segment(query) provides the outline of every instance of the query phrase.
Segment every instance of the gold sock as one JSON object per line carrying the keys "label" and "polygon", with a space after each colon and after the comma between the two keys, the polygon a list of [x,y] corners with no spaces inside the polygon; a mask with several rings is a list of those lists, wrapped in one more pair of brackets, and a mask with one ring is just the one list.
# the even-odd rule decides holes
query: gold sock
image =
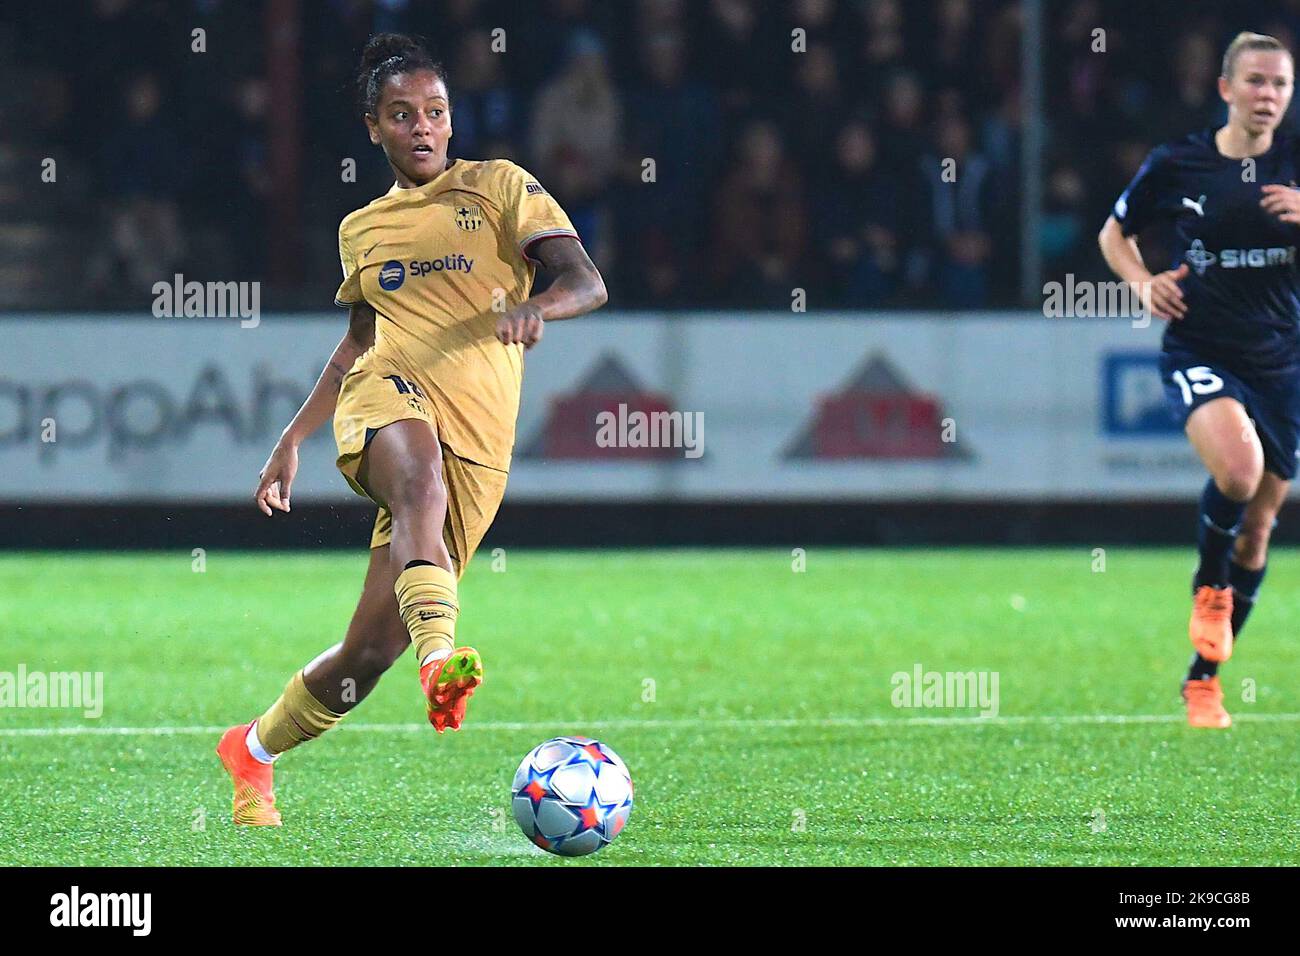
{"label": "gold sock", "polygon": [[415,648],[417,665],[422,663],[428,654],[441,650],[452,651],[455,646],[455,623],[458,612],[456,577],[449,571],[433,565],[418,565],[405,569],[397,578],[395,589],[401,616],[405,623]]}
{"label": "gold sock", "polygon": [[316,738],[340,721],[344,715],[334,713],[322,705],[306,687],[301,670],[291,678],[281,696],[257,721],[257,738],[268,753],[278,755],[302,743]]}

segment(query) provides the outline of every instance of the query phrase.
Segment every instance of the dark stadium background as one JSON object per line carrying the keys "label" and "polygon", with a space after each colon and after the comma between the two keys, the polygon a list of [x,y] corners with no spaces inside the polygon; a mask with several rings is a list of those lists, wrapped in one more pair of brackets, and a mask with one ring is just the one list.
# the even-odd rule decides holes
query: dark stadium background
{"label": "dark stadium background", "polygon": [[[1300,0],[1249,3],[990,0],[589,0],[378,2],[101,0],[7,5],[0,21],[0,327],[15,313],[148,315],[152,282],[173,274],[261,281],[264,312],[325,312],[338,281],[338,220],[391,183],[380,153],[368,143],[352,103],[351,78],[367,35],[386,29],[424,34],[448,67],[455,111],[452,156],[513,158],[537,174],[570,213],[610,286],[610,323],[626,312],[678,315],[681,323],[790,312],[791,288],[806,290],[809,317],[836,312],[862,324],[923,310],[957,326],[986,310],[1010,310],[1041,323],[1042,283],[1070,272],[1080,279],[1107,279],[1094,238],[1111,204],[1152,144],[1223,118],[1214,83],[1223,46],[1239,28],[1275,34],[1294,49],[1300,30]],[[1089,540],[1186,541],[1193,499],[1001,497],[994,488],[976,500],[809,500],[508,502],[489,541],[549,545],[732,543],[1027,543]],[[363,504],[299,504],[293,523],[260,521],[250,504],[136,501],[23,501],[0,473],[0,541],[6,546],[159,546],[200,536],[226,546],[359,545],[372,513]],[[962,171],[958,200],[936,174],[942,157],[956,157]],[[42,157],[59,158],[59,188],[38,184]],[[639,189],[643,157],[656,157],[658,189]],[[0,381],[22,369],[24,356],[5,351]],[[507,56],[486,53],[495,28],[506,29]],[[356,183],[340,181],[343,157],[357,159]],[[789,55],[794,29],[806,30],[806,53]],[[191,53],[193,29],[205,30],[207,53]],[[1105,56],[1089,49],[1095,28],[1105,29]],[[1295,540],[1295,525],[1284,512],[1281,540]]]}

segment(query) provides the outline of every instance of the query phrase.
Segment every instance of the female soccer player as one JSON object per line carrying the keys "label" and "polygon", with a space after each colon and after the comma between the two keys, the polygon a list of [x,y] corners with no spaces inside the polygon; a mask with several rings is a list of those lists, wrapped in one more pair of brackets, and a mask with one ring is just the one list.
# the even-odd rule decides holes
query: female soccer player
{"label": "female soccer player", "polygon": [[[364,49],[358,80],[362,114],[372,142],[382,147],[397,181],[388,193],[344,218],[338,233],[344,278],[335,302],[349,308],[349,327],[315,386],[262,469],[255,499],[263,512],[288,511],[300,444],[333,413],[339,467],[353,489],[380,505],[363,592],[343,642],[323,652],[290,680],[282,696],[259,718],[226,731],[217,751],[234,782],[234,820],[240,824],[279,825],[272,789],[272,763],[281,753],[328,730],[368,693],[409,644],[413,644],[429,718],[438,731],[460,728],[468,698],[483,679],[480,656],[472,647],[455,648],[457,583],[498,509],[506,484],[520,394],[523,352],[541,339],[545,323],[589,313],[607,301],[605,286],[562,209],[528,173],[510,161],[447,160],[453,113],[444,70],[414,38],[387,33],[373,37]],[[556,276],[547,291],[529,299],[534,272],[535,259]]]}
{"label": "female soccer player", "polygon": [[[1167,397],[1210,476],[1201,497],[1198,530],[1199,562],[1193,582],[1194,604],[1188,631],[1196,653],[1182,688],[1190,725],[1200,727],[1230,726],[1216,669],[1227,660],[1251,610],[1264,575],[1270,534],[1296,469],[1300,443],[1300,287],[1295,253],[1300,236],[1300,193],[1296,188],[1300,158],[1296,137],[1278,128],[1293,95],[1293,56],[1273,37],[1241,32],[1227,48],[1217,87],[1228,109],[1227,124],[1155,148],[1117,202],[1098,239],[1107,263],[1122,280],[1139,284],[1149,312],[1167,321],[1160,364]],[[1153,276],[1144,264],[1133,235],[1160,220],[1173,227],[1177,252],[1176,266]]]}

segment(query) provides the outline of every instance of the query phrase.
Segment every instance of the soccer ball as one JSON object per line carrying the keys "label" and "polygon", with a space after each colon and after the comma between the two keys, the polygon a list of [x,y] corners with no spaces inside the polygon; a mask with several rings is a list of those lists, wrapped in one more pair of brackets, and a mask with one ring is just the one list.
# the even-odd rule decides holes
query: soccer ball
{"label": "soccer ball", "polygon": [[587,737],[563,736],[540,743],[524,758],[515,774],[511,790],[513,815],[526,837],[543,850],[564,856],[581,856],[593,853],[614,840],[627,823],[633,805],[633,785],[626,765],[608,745]]}

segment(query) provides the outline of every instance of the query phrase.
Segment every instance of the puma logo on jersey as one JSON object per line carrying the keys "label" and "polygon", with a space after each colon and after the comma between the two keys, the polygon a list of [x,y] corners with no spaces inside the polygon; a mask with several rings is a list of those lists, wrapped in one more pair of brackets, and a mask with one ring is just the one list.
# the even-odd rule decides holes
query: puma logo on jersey
{"label": "puma logo on jersey", "polygon": [[1199,216],[1204,217],[1204,204],[1206,200],[1206,195],[1201,195],[1198,200],[1193,200],[1187,197],[1182,197],[1182,203],[1183,207],[1193,210]]}

